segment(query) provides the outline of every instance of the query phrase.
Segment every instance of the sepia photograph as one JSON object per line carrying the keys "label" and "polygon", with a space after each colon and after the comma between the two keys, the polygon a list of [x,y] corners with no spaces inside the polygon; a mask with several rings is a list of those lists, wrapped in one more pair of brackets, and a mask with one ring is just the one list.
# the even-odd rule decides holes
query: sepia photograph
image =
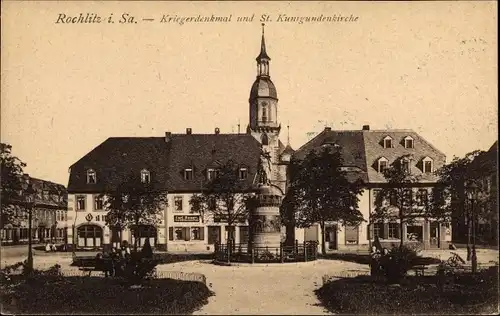
{"label": "sepia photograph", "polygon": [[0,303],[2,314],[126,315],[332,315],[336,314],[407,315],[494,315],[499,313],[498,100],[497,1],[6,1],[1,2],[1,133]]}

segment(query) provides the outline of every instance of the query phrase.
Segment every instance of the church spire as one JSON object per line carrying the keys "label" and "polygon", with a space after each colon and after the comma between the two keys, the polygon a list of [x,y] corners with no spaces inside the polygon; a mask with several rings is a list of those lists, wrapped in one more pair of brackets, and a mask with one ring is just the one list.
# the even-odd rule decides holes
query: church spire
{"label": "church spire", "polygon": [[262,34],[261,45],[260,54],[256,57],[258,72],[258,76],[269,76],[269,62],[271,59],[267,54],[266,49],[264,32],[264,28],[265,24],[263,22],[262,24]]}
{"label": "church spire", "polygon": [[287,146],[291,145],[290,144],[290,127],[288,122],[287,129]]}

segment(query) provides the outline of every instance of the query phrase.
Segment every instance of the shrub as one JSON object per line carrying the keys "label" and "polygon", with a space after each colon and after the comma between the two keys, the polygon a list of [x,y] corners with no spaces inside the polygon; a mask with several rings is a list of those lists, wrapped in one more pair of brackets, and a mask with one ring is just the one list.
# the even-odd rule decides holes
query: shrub
{"label": "shrub", "polygon": [[401,278],[407,274],[408,270],[416,264],[418,260],[418,256],[416,250],[406,246],[399,248],[392,248],[388,254],[381,257],[381,261],[380,263],[384,274],[390,283],[397,283]]}
{"label": "shrub", "polygon": [[117,269],[117,275],[124,277],[128,281],[133,284],[140,283],[142,280],[154,277],[156,271],[156,267],[160,261],[150,258],[142,256],[144,255],[140,252],[133,252],[130,257],[125,258],[118,262]]}

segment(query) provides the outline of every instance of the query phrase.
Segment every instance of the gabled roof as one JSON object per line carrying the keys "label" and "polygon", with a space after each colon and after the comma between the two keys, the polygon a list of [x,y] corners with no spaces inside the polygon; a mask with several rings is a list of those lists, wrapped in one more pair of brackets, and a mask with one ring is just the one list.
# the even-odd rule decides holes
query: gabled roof
{"label": "gabled roof", "polygon": [[[131,174],[138,174],[142,169],[146,169],[150,171],[152,180],[152,185],[158,189],[166,189],[166,185],[168,173],[166,168],[170,146],[165,141],[165,137],[110,137],[83,157],[70,167],[70,176],[68,186],[68,192],[91,193],[103,192],[114,187],[118,184],[127,181]],[[96,172],[97,182],[94,184],[87,184],[86,173],[88,169],[92,169]]]}
{"label": "gabled roof", "polygon": [[[109,138],[71,166],[68,188],[69,193],[96,193],[112,189],[129,178],[132,174],[138,177],[143,169],[150,171],[151,177],[151,184],[155,189],[173,191],[199,191],[205,178],[204,173],[208,167],[216,167],[231,159],[238,164],[245,165],[248,169],[249,175],[246,182],[242,181],[246,185],[251,184],[255,173],[260,155],[260,145],[251,135],[243,134],[170,134],[167,142],[165,137],[115,137]],[[88,169],[96,170],[97,184],[87,184],[86,173]],[[184,172],[185,168],[193,168],[194,180],[184,180]]]}
{"label": "gabled roof", "polygon": [[[412,171],[421,177],[423,182],[434,182],[438,179],[432,174],[426,174],[422,173],[422,159],[428,156],[433,160],[434,169],[438,169],[445,164],[445,155],[434,147],[412,130],[364,130],[336,131],[326,128],[322,132],[298,149],[293,156],[297,159],[304,159],[307,153],[311,150],[319,148],[323,145],[327,144],[341,147],[345,167],[355,167],[359,168],[360,172],[348,172],[348,177],[353,178],[357,177],[369,183],[382,183],[387,181],[382,174],[378,172],[378,161],[381,157],[385,157],[390,164],[400,157],[407,154],[412,154],[415,159]],[[408,136],[412,137],[414,141],[414,148],[404,148],[404,139]],[[393,148],[384,148],[383,141],[388,136],[393,139]]]}
{"label": "gabled roof", "polygon": [[347,178],[352,181],[360,179],[366,182],[368,180],[366,172],[367,167],[363,142],[363,134],[359,131],[334,131],[325,129],[315,137],[298,149],[293,155],[294,159],[304,159],[309,152],[321,148],[325,143],[338,145],[343,149],[341,150],[344,166],[349,167],[356,167],[358,171],[347,171]]}
{"label": "gabled roof", "polygon": [[[237,165],[247,168],[248,174],[246,181],[242,181],[242,186],[247,188],[251,186],[256,173],[259,160],[261,147],[259,142],[252,136],[248,134],[194,134],[188,135],[184,134],[172,135],[170,147],[170,153],[168,161],[168,175],[167,186],[170,191],[195,191],[200,190],[203,185],[207,181],[205,176],[207,168],[213,167],[215,168],[231,159]],[[194,180],[184,180],[184,168],[193,168],[194,176]]]}
{"label": "gabled roof", "polygon": [[[365,149],[368,178],[370,182],[386,182],[384,176],[377,171],[376,161],[381,157],[387,158],[390,164],[400,157],[409,154],[411,154],[415,160],[412,166],[412,172],[421,177],[423,181],[434,182],[438,180],[435,175],[422,173],[422,167],[421,165],[422,159],[428,156],[433,160],[434,168],[436,170],[445,164],[445,155],[434,147],[419,135],[412,130],[366,130],[360,131],[363,135]],[[384,148],[382,143],[384,138],[388,136],[393,139],[393,148]],[[409,136],[412,137],[414,142],[413,148],[405,148],[404,143],[404,139]]]}

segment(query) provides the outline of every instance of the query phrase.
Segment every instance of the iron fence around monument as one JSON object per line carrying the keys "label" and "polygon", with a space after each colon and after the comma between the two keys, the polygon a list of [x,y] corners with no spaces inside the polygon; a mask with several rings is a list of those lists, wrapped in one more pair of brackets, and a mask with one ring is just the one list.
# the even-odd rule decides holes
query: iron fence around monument
{"label": "iron fence around monument", "polygon": [[294,245],[286,245],[282,243],[277,247],[261,246],[250,246],[246,244],[231,243],[223,244],[219,243],[215,244],[215,250],[214,252],[215,260],[221,262],[234,262],[257,263],[274,263],[297,262],[304,262],[316,260],[318,257],[318,242],[314,241],[306,241],[299,244],[297,240]]}

